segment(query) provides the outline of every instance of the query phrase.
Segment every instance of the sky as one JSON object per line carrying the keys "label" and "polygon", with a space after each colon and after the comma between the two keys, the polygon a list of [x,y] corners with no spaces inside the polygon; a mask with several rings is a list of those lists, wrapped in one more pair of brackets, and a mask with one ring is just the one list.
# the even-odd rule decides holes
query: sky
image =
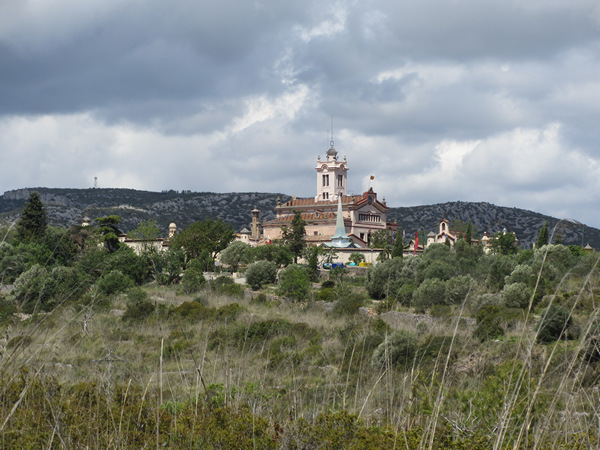
{"label": "sky", "polygon": [[177,0],[0,0],[0,192],[27,187],[90,188],[96,176],[98,188],[119,187],[158,191],[173,189],[203,192],[277,192],[307,197],[316,195],[316,156],[324,158],[332,137],[340,158],[348,158],[349,193],[361,193],[370,186],[392,206],[422,205],[461,200],[523,208],[600,228],[600,3],[596,0],[421,0],[284,1],[278,0]]}

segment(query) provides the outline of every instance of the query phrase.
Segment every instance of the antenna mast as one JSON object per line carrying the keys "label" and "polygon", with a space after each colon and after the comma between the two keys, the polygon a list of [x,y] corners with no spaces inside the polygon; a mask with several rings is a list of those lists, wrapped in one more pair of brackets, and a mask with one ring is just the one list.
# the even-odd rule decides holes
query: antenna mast
{"label": "antenna mast", "polygon": [[331,138],[330,145],[332,149],[334,146],[334,141],[333,124],[333,115],[332,113],[331,120]]}

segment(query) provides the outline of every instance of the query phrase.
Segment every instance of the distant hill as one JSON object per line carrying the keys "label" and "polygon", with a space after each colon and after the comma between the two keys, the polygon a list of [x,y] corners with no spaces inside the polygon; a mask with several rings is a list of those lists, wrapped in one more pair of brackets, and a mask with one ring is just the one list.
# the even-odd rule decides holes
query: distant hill
{"label": "distant hill", "polygon": [[[135,229],[142,220],[155,219],[166,236],[169,223],[175,222],[179,229],[185,228],[195,221],[211,218],[221,219],[232,224],[236,231],[249,226],[251,218],[250,211],[256,207],[261,211],[261,220],[274,218],[274,208],[279,196],[283,203],[292,197],[288,195],[271,193],[199,193],[188,191],[179,192],[175,191],[152,192],[129,189],[75,189],[29,188],[5,192],[0,198],[0,223],[6,224],[17,220],[32,190],[39,193],[46,208],[50,224],[57,226],[68,226],[81,224],[83,216],[94,218],[115,214],[122,217],[122,229],[126,232]],[[459,220],[466,222],[470,220],[477,228],[479,236],[485,231],[494,233],[505,228],[516,233],[520,243],[528,247],[537,240],[538,230],[548,220],[551,231],[559,219],[522,209],[503,207],[481,202],[475,203],[458,201],[432,205],[405,207],[392,207],[388,213],[388,220],[397,219],[408,237],[416,231],[436,231],[440,220],[445,217],[452,222]],[[595,248],[600,248],[600,230],[586,226],[563,223],[560,232],[563,243],[582,245],[589,243]]]}
{"label": "distant hill", "polygon": [[[531,248],[531,244],[536,242],[539,231],[544,223],[548,221],[550,234],[560,219],[523,209],[499,206],[484,202],[465,202],[457,201],[431,205],[408,207],[399,207],[391,208],[388,212],[388,220],[397,219],[407,235],[418,230],[433,231],[437,232],[440,220],[445,217],[453,224],[457,219],[466,223],[470,220],[477,228],[477,236],[481,236],[485,230],[490,235],[506,228],[509,232],[514,231],[521,245]],[[564,244],[583,245],[589,244],[596,249],[600,248],[600,230],[580,224],[576,224],[563,221],[557,229],[557,233]]]}
{"label": "distant hill", "polygon": [[274,210],[278,197],[285,202],[291,197],[283,194],[263,193],[199,193],[187,191],[180,192],[174,191],[154,192],[129,189],[75,189],[29,188],[5,192],[0,198],[0,223],[10,223],[18,218],[24,205],[32,191],[38,191],[45,206],[51,225],[62,226],[81,225],[84,215],[92,219],[113,214],[121,216],[122,220],[120,227],[125,233],[135,229],[142,220],[155,219],[166,236],[170,222],[176,223],[179,229],[185,228],[194,222],[208,218],[220,219],[232,224],[236,231],[249,226],[251,219],[250,211],[256,207],[262,211],[261,218],[271,219],[275,217]]}

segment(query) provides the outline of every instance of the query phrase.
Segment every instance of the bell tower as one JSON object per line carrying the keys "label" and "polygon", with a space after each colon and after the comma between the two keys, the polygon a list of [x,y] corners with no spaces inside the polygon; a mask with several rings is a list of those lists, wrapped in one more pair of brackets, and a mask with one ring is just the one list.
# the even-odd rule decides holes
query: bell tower
{"label": "bell tower", "polygon": [[314,201],[336,201],[340,195],[347,195],[347,172],[348,170],[346,156],[343,161],[339,161],[337,157],[337,152],[334,147],[334,143],[331,139],[330,146],[326,153],[326,160],[322,161],[318,155],[316,168],[317,176],[317,194]]}

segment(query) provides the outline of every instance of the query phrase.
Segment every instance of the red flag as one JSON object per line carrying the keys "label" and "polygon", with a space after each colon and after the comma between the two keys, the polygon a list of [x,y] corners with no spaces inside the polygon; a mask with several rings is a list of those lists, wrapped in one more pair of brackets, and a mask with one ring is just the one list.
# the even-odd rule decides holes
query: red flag
{"label": "red flag", "polygon": [[415,242],[414,253],[415,255],[418,247],[418,231],[416,231],[415,234]]}

